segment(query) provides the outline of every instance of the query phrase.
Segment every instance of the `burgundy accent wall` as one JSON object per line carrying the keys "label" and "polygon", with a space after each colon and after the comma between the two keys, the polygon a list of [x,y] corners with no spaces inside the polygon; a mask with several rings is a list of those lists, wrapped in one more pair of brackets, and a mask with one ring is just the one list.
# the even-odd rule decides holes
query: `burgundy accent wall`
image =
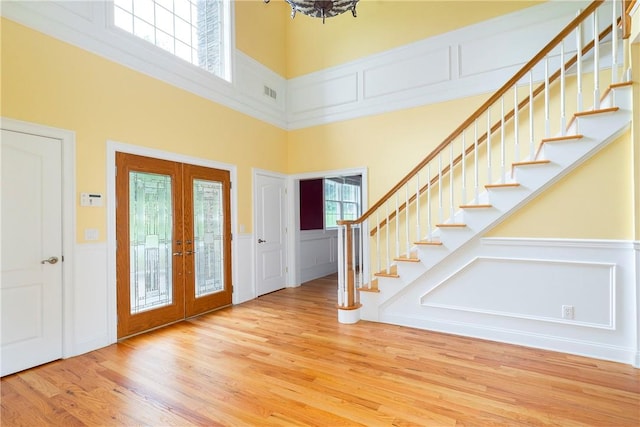
{"label": "burgundy accent wall", "polygon": [[300,230],[315,230],[324,228],[324,199],[323,191],[324,179],[314,179],[312,180],[303,180],[299,181],[300,206]]}

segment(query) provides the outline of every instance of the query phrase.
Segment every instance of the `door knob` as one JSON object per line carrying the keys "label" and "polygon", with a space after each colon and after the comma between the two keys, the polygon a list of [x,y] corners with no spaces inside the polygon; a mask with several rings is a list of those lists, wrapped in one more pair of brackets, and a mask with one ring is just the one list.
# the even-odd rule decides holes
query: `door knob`
{"label": "door knob", "polygon": [[258,243],[266,243],[267,241],[260,238],[258,239]]}
{"label": "door knob", "polygon": [[49,258],[41,261],[41,264],[45,264],[46,263],[51,264],[55,264],[59,261],[58,257],[53,256]]}

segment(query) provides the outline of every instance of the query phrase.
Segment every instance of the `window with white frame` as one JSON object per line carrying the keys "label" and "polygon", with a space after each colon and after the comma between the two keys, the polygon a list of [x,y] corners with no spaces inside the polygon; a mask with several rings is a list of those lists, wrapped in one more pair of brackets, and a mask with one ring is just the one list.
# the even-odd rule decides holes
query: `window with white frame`
{"label": "window with white frame", "polygon": [[230,80],[230,0],[114,0],[114,25],[169,52],[174,55],[226,80]]}
{"label": "window with white frame", "polygon": [[356,220],[361,214],[361,176],[356,176],[329,178],[325,178],[324,183],[324,202],[325,228],[336,228],[338,220]]}

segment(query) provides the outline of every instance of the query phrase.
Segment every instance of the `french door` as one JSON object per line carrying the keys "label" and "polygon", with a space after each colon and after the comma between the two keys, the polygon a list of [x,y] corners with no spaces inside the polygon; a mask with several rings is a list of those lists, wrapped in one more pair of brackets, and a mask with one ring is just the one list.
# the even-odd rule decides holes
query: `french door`
{"label": "french door", "polygon": [[116,205],[118,338],[124,337],[222,307],[230,305],[232,300],[231,269],[230,183],[228,171],[220,170],[124,153],[116,153]]}

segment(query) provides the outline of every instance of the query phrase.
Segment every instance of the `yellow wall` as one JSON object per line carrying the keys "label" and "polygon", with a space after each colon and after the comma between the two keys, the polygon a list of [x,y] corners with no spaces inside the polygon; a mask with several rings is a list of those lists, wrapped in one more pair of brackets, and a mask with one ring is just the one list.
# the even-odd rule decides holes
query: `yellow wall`
{"label": "yellow wall", "polygon": [[628,240],[633,239],[633,198],[631,181],[633,164],[631,152],[631,133],[628,131],[592,158],[548,189],[523,208],[487,234],[488,237],[564,238],[575,239],[615,239]]}
{"label": "yellow wall", "polygon": [[371,205],[384,194],[425,157],[469,115],[485,100],[486,96],[482,95],[462,100],[452,101],[314,127],[289,132],[288,155],[288,168],[290,173],[297,173],[357,167],[367,167],[369,171],[369,200]]}
{"label": "yellow wall", "polygon": [[[273,126],[234,111],[22,26],[8,20],[2,19],[2,116],[76,131],[77,192],[106,192],[106,141],[110,140],[233,164],[238,168],[238,190],[239,222],[248,233],[252,227],[251,168],[255,167],[286,173],[286,132]],[[84,228],[99,228],[101,240],[105,240],[106,208],[77,207],[77,241],[83,241]]]}
{"label": "yellow wall", "polygon": [[[4,19],[2,23],[2,115],[8,117],[77,131],[77,192],[106,192],[106,141],[111,140],[234,164],[238,166],[239,223],[250,233],[252,224],[251,167],[286,173],[298,173],[366,166],[369,170],[369,200],[372,204],[427,154],[486,98],[480,96],[288,132],[279,129]],[[433,3],[427,14],[431,20],[439,9],[444,14],[443,2],[397,2],[399,7],[386,10],[391,2],[364,0],[359,6],[359,17],[342,16],[322,23],[302,16],[290,22],[286,4],[276,0],[268,5],[253,0],[236,3],[237,47],[280,73],[285,69],[294,75],[366,55],[442,31],[530,5],[524,2],[461,3],[477,15],[460,13],[456,20],[440,18],[434,25],[407,25],[424,3]],[[634,236],[633,207],[635,201],[636,240],[640,234],[637,216],[639,195],[633,198],[633,171],[638,174],[638,150],[632,151],[631,137],[627,135],[607,148],[603,153],[560,182],[546,195],[541,196],[528,207],[491,232],[491,236],[594,238],[626,239]],[[349,27],[358,46],[333,51],[323,46],[312,59],[294,46],[298,34],[329,42]],[[78,207],[77,241],[83,241],[84,228],[98,228],[104,241],[106,221],[106,209]],[[382,30],[386,21],[403,22],[408,31]],[[277,32],[269,20],[277,21],[283,13],[286,36]],[[593,185],[602,190],[598,202],[593,202]],[[450,9],[460,7],[457,2],[447,2]],[[602,219],[595,227],[590,218]],[[554,209],[561,201],[563,209]],[[366,13],[373,18],[361,19]],[[289,43],[282,47],[284,37]]]}
{"label": "yellow wall", "polygon": [[282,76],[286,76],[286,28],[289,23],[289,6],[283,1],[272,0],[270,4],[265,4],[263,0],[235,0],[235,26],[236,48]]}
{"label": "yellow wall", "polygon": [[[366,166],[369,172],[369,201],[371,206],[389,190],[486,99],[485,95],[475,97],[305,129],[290,132],[288,145],[289,171],[293,173],[339,169]],[[573,238],[604,239],[632,239],[634,234],[633,195],[633,164],[631,133],[627,132],[600,153],[564,178],[513,216],[486,235],[490,237]]]}
{"label": "yellow wall", "polygon": [[[285,23],[287,32],[286,40],[287,64],[285,77],[292,78],[394,48],[429,37],[542,3],[544,1],[436,1],[414,0],[405,1],[393,0],[362,0],[357,5],[358,17],[354,19],[349,12],[327,20],[323,26],[321,20],[301,15]],[[272,0],[272,4],[283,0]]]}

